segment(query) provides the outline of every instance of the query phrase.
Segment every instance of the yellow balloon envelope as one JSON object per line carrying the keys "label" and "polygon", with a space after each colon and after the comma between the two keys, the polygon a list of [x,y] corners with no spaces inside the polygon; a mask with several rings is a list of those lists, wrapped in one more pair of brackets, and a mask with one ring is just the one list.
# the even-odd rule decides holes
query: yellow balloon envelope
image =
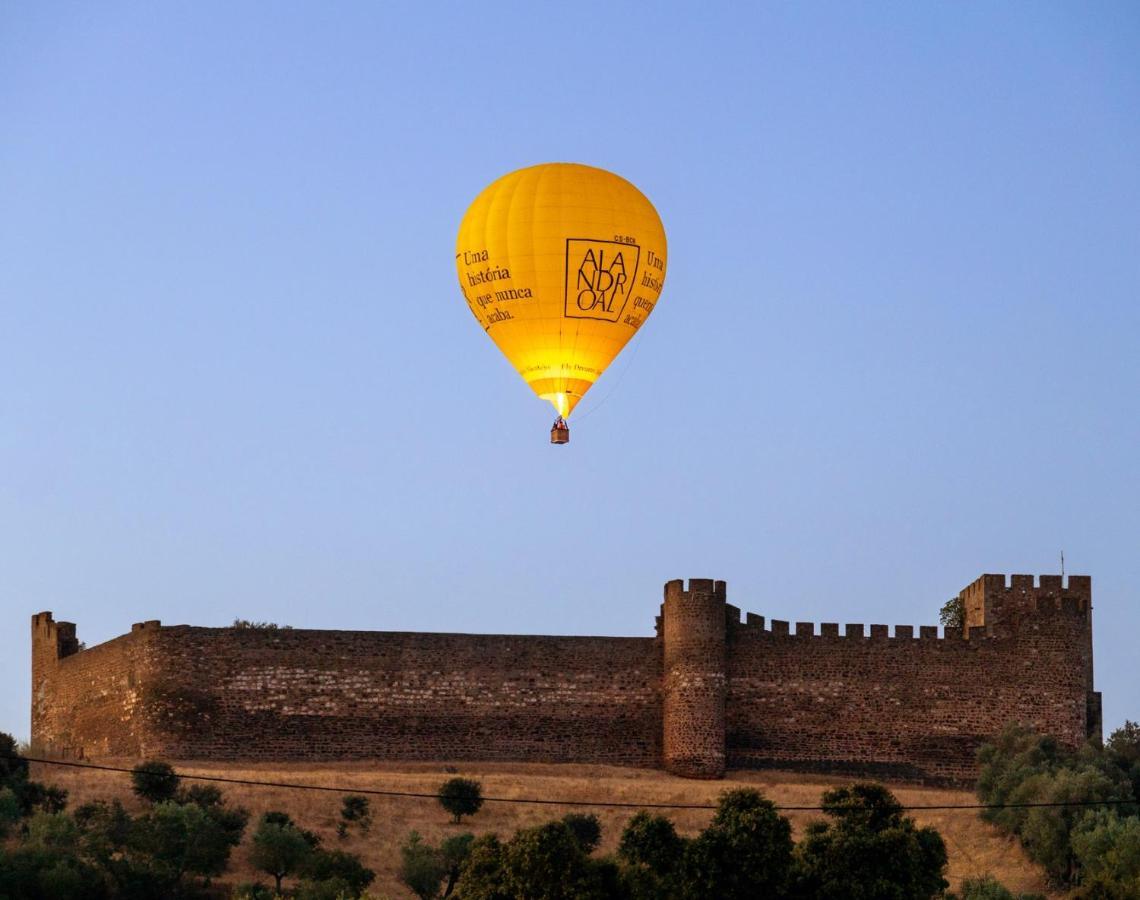
{"label": "yellow balloon envelope", "polygon": [[650,201],[632,184],[611,172],[578,164],[555,163],[520,169],[493,182],[473,202],[460,224],[456,248],[457,273],[466,301],[479,323],[535,393],[552,403],[561,416],[567,416],[656,307],[666,272],[666,239],[662,223]]}

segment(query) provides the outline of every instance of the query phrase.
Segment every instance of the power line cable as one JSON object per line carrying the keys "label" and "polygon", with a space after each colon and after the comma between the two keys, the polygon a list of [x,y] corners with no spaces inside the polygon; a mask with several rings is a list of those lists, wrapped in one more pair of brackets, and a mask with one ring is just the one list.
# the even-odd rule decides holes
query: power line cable
{"label": "power line cable", "polygon": [[[217,776],[187,774],[175,771],[174,775],[181,779],[261,787],[421,799],[438,799],[438,793],[414,792],[282,782],[275,782]],[[714,810],[719,807],[715,804],[702,804],[576,800],[541,798],[483,797],[484,802],[642,809],[681,809]],[[902,811],[984,810],[989,809],[1089,807],[1095,806],[1134,805],[1137,801],[1129,799],[1114,800],[1037,802],[997,804],[946,804],[901,806]],[[0,759],[21,760],[31,763],[132,774],[134,769],[90,763],[56,760],[16,755],[0,754]],[[828,812],[846,808],[838,806],[776,806],[775,810],[783,812]]]}

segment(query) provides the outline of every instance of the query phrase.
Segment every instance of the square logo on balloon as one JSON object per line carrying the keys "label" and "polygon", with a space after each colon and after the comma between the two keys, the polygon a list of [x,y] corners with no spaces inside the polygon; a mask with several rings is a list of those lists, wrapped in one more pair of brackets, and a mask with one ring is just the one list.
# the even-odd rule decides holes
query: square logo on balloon
{"label": "square logo on balloon", "polygon": [[564,305],[564,313],[567,318],[594,319],[616,322],[622,314],[636,281],[641,248],[636,244],[614,241],[577,238],[568,238],[566,242],[566,259]]}

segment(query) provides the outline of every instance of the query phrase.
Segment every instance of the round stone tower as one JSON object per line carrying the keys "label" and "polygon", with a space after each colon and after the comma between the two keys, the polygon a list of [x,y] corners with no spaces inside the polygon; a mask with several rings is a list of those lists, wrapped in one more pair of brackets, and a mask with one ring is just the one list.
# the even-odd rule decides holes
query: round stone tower
{"label": "round stone tower", "polygon": [[690,579],[688,591],[680,579],[666,583],[663,610],[663,742],[664,764],[668,772],[685,777],[722,778],[725,769],[726,621],[726,590],[724,582],[707,579]]}

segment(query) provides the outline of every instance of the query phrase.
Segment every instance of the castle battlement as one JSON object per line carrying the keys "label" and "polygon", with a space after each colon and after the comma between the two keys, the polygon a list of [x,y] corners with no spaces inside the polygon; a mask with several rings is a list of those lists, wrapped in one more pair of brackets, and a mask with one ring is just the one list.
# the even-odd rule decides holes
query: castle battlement
{"label": "castle battlement", "polygon": [[977,747],[1012,720],[1031,725],[1073,746],[1100,734],[1100,695],[1093,690],[1090,578],[985,574],[961,591],[966,627],[791,621],[745,612],[728,602],[726,582],[699,578],[666,582],[654,637],[628,638],[292,630],[280,633],[135,622],[129,632],[89,650],[81,650],[74,625],[44,612],[32,616],[32,739],[54,752],[74,756],[162,756],[185,759],[369,759],[561,761],[661,767],[685,777],[719,778],[727,767],[776,767],[941,782],[972,778]]}
{"label": "castle battlement", "polygon": [[[1002,574],[983,574],[959,593],[963,606],[966,629],[970,632],[984,626],[990,636],[1003,637],[1017,633],[1023,626],[1031,626],[1034,622],[1064,614],[1083,621],[1091,633],[1091,577],[1080,575],[1071,576],[1015,574],[1008,577]],[[1091,660],[1091,636],[1089,651]]]}
{"label": "castle battlement", "polygon": [[[960,641],[964,639],[1001,639],[1006,634],[995,634],[987,623],[961,627],[925,625],[920,626],[900,625],[825,622],[819,623],[770,619],[750,612],[742,614],[738,608],[726,603],[727,620],[730,634],[759,633],[768,638],[913,641]],[[1091,627],[1088,614],[1092,604],[1087,598],[1073,595],[1057,596],[1044,595],[1032,597],[1032,604],[1018,609],[1022,617],[1044,618],[1058,616],[1070,616],[1076,629]]]}

